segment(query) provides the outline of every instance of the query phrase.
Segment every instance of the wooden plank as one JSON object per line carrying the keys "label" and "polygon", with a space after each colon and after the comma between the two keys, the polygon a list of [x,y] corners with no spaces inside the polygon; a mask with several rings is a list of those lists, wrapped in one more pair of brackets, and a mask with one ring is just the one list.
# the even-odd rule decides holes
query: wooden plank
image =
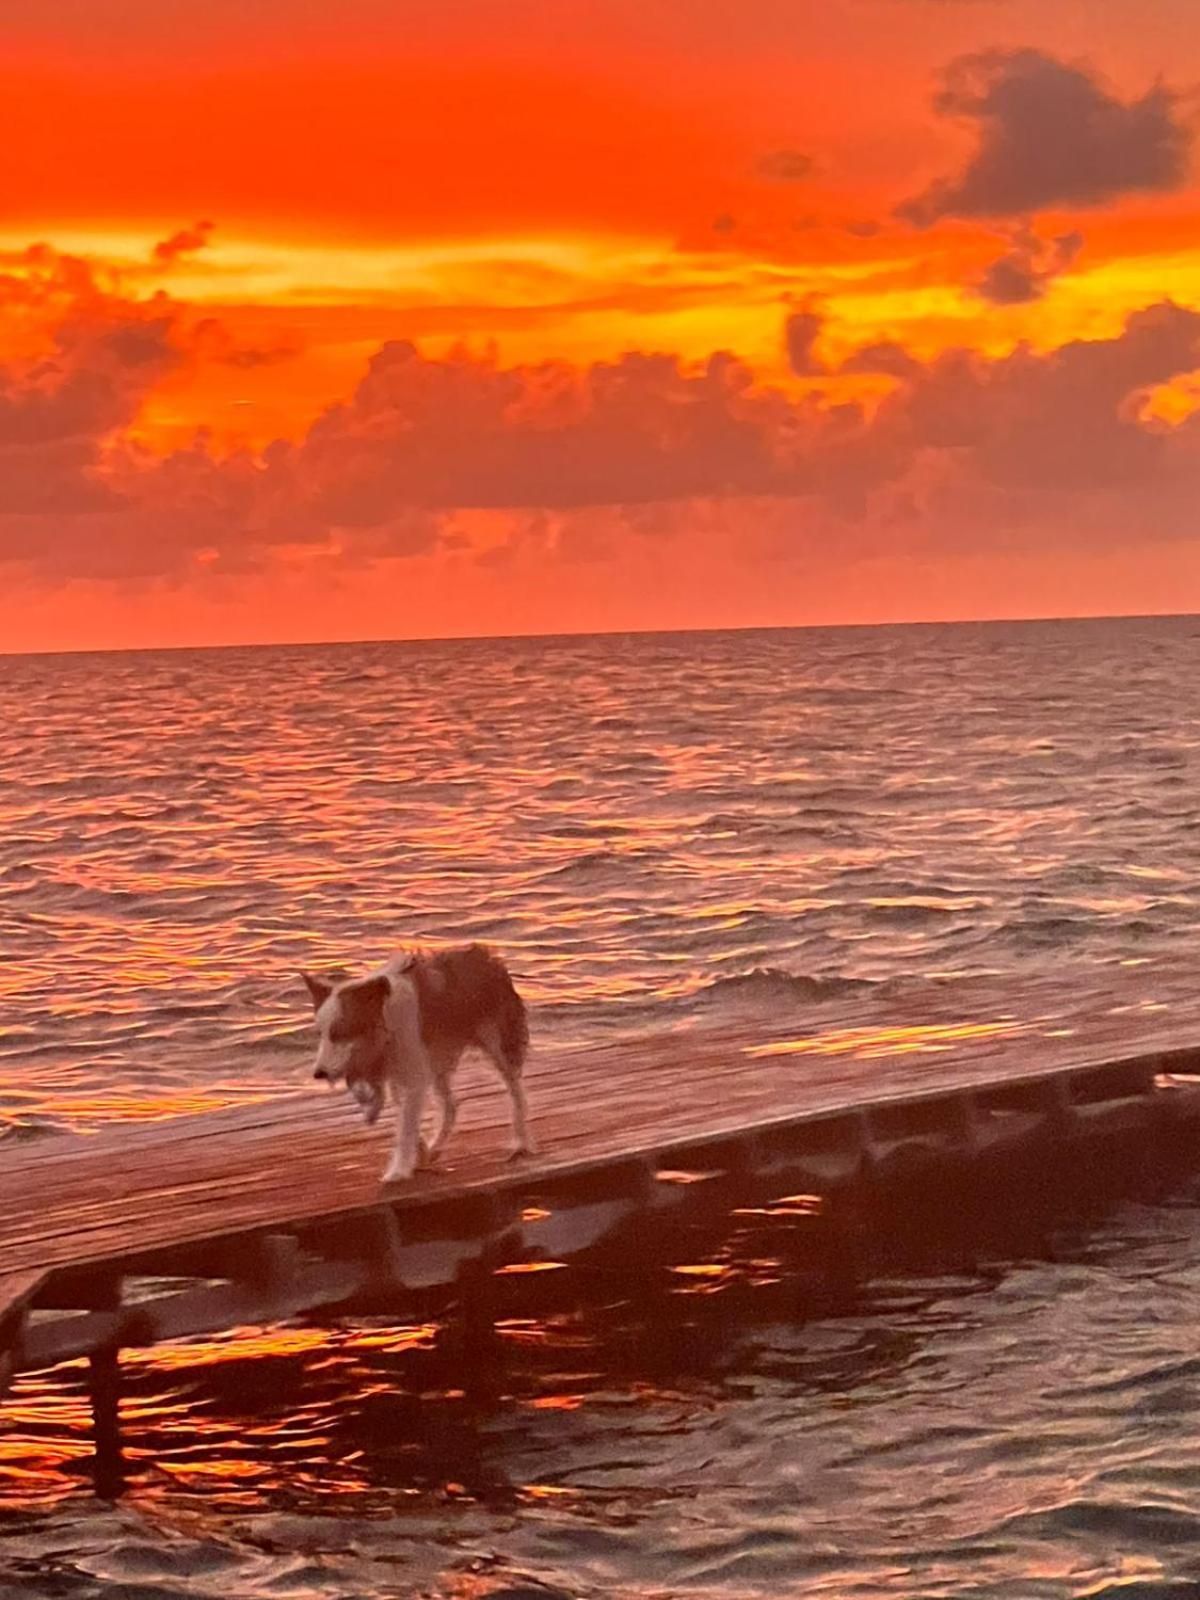
{"label": "wooden plank", "polygon": [[549,1052],[528,1076],[535,1126],[545,1152],[513,1169],[502,1161],[508,1134],[506,1101],[494,1087],[470,1096],[443,1169],[383,1191],[379,1179],[391,1133],[383,1128],[367,1132],[348,1098],[315,1089],[262,1104],[79,1140],[46,1140],[0,1155],[0,1258],[10,1272],[41,1274],[51,1268],[112,1260],[260,1228],[299,1223],[376,1206],[382,1197],[403,1210],[485,1192],[550,1183],[624,1157],[653,1158],[666,1150],[851,1109],[866,1110],[924,1096],[1081,1070],[1144,1051],[1179,1050],[1182,1035],[1200,1041],[1200,1000],[1189,1014],[1123,1010],[1117,985],[1104,1008],[1076,1019],[1070,1032],[1039,1022],[1028,992],[1019,1009],[1024,1017],[963,1018],[951,1003],[894,1005],[884,1027],[866,1010],[839,1013],[795,1038],[778,1028],[751,1035],[733,1028],[606,1042],[586,1050]]}
{"label": "wooden plank", "polygon": [[[209,1127],[204,1145],[189,1151],[191,1170],[179,1180],[173,1159],[165,1176],[157,1165],[149,1172],[92,1158],[87,1151],[54,1162],[55,1202],[33,1218],[9,1204],[0,1241],[8,1261],[33,1256],[39,1265],[91,1258],[116,1234],[116,1243],[126,1251],[211,1234],[215,1220],[210,1214],[197,1231],[195,1211],[207,1212],[219,1201],[226,1230],[365,1204],[379,1197],[378,1173],[384,1140],[344,1124],[334,1138],[324,1118],[303,1130],[283,1132],[270,1149],[242,1149],[235,1121]],[[829,1094],[812,1091],[781,1104],[776,1100],[768,1117],[757,1095],[743,1102],[729,1092],[718,1097],[722,1115],[659,1116],[652,1106],[644,1128],[630,1125],[628,1096],[617,1096],[620,1115],[596,1110],[584,1121],[576,1104],[569,1125],[544,1129],[548,1156],[523,1168],[523,1178],[559,1175],[580,1164],[690,1138],[703,1138],[800,1115],[814,1115],[840,1106],[878,1104],[885,1096],[863,1093],[861,1084]],[[468,1130],[457,1148],[454,1166],[441,1174],[424,1176],[389,1197],[425,1198],[498,1183],[512,1176],[495,1161],[494,1129]],[[925,1073],[906,1092],[927,1092],[943,1086],[943,1075]],[[0,1203],[4,1202],[4,1175],[0,1172]],[[1075,1058],[1084,1065],[1093,1058],[1082,1053]]]}

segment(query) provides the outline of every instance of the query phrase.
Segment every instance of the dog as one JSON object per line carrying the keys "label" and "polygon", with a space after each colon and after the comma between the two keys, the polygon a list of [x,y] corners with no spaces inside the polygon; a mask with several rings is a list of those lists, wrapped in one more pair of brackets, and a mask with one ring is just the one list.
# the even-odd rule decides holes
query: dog
{"label": "dog", "polygon": [[[485,946],[474,944],[430,954],[406,952],[364,979],[324,978],[301,972],[312,1000],[319,1037],[314,1077],[334,1084],[345,1082],[357,1100],[369,1125],[377,1120],[390,1087],[397,1111],[395,1145],[382,1179],[386,1183],[410,1179],[417,1167],[435,1164],[455,1124],[458,1106],[453,1093],[453,1075],[465,1050],[475,1046],[494,1063],[510,1095],[514,1141],[512,1159],[534,1152],[521,1073],[530,1046],[526,1010],[503,961]],[[427,1148],[420,1135],[427,1092],[432,1090],[440,1106],[438,1133]]]}

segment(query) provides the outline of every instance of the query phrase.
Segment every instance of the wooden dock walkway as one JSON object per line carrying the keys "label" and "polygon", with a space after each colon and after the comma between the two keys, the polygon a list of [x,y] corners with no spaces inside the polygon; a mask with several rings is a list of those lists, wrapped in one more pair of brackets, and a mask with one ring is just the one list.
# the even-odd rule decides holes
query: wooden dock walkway
{"label": "wooden dock walkway", "polygon": [[351,1099],[314,1085],[249,1107],[0,1147],[0,1395],[18,1373],[86,1358],[95,1443],[92,1469],[97,1493],[112,1499],[124,1486],[120,1396],[120,1350],[356,1307],[397,1316],[455,1316],[452,1340],[465,1391],[484,1398],[496,1367],[498,1305],[536,1306],[541,1264],[616,1262],[625,1276],[653,1270],[654,1250],[729,1228],[735,1215],[803,1195],[793,1213],[819,1222],[784,1248],[801,1276],[815,1264],[835,1297],[855,1273],[857,1216],[898,1217],[951,1194],[1002,1214],[1015,1200],[1081,1175],[1200,1165],[1200,1001],[1162,1005],[1132,981],[1082,995],[1066,1017],[1053,972],[1020,992],[975,990],[967,1008],[953,986],[857,1007],[817,1008],[801,1027],[680,1031],[537,1054],[527,1077],[539,1155],[512,1164],[503,1158],[510,1130],[505,1095],[482,1070],[465,1071],[463,1116],[440,1169],[386,1189],[380,1182],[391,1130],[366,1130]]}
{"label": "wooden dock walkway", "polygon": [[439,1170],[385,1189],[380,1181],[391,1129],[366,1130],[349,1098],[312,1087],[246,1108],[15,1146],[0,1153],[0,1388],[16,1372],[86,1356],[105,1361],[122,1347],[294,1317],[389,1287],[398,1297],[462,1282],[464,1270],[523,1260],[564,1260],[584,1253],[620,1229],[683,1214],[699,1179],[736,1177],[760,1194],[832,1193],[950,1164],[1000,1163],[1054,1147],[1070,1162],[1094,1144],[1200,1130],[1200,1002],[1188,1013],[1115,1005],[1063,1027],[1013,1016],[896,1015],[884,1025],[828,1016],[805,1033],[677,1032],[546,1055],[530,1072],[529,1088],[541,1153],[514,1165],[503,1159],[508,1130],[504,1098],[481,1073],[468,1087],[466,1113]]}

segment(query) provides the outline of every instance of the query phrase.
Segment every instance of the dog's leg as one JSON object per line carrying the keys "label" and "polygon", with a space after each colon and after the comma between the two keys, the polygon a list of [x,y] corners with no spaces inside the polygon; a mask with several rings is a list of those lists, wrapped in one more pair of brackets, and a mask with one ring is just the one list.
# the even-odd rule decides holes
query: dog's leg
{"label": "dog's leg", "polygon": [[458,1106],[452,1087],[453,1063],[436,1062],[434,1068],[433,1090],[440,1107],[440,1120],[438,1130],[426,1157],[427,1164],[431,1165],[436,1162],[456,1123]]}
{"label": "dog's leg", "polygon": [[425,1153],[421,1138],[422,1115],[431,1075],[430,1062],[420,1035],[419,1020],[414,1001],[411,1006],[401,1008],[394,1023],[394,1044],[388,1070],[397,1115],[395,1141],[391,1158],[383,1176],[384,1183],[407,1180],[412,1176]]}
{"label": "dog's leg", "polygon": [[521,1068],[510,1061],[505,1053],[499,1033],[494,1024],[488,1023],[477,1031],[476,1038],[478,1045],[494,1064],[504,1081],[510,1097],[514,1140],[509,1159],[516,1159],[524,1155],[536,1153],[537,1146],[528,1126],[528,1106],[521,1078]]}
{"label": "dog's leg", "polygon": [[440,1123],[436,1134],[428,1150],[427,1160],[430,1165],[438,1159],[455,1125],[457,1116],[457,1102],[447,1084],[435,1084],[434,1092],[439,1102]]}
{"label": "dog's leg", "polygon": [[397,1098],[396,1133],[392,1156],[382,1178],[385,1183],[407,1180],[412,1177],[424,1153],[420,1133],[427,1086],[425,1074],[411,1071],[408,1078]]}
{"label": "dog's leg", "polygon": [[536,1153],[537,1146],[528,1126],[528,1107],[523,1084],[519,1072],[504,1074],[511,1101],[514,1141],[510,1159],[516,1159],[523,1155]]}

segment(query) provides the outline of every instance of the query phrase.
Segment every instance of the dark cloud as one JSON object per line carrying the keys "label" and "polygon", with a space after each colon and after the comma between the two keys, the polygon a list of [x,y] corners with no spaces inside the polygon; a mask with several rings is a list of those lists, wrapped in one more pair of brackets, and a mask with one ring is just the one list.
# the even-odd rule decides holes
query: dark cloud
{"label": "dark cloud", "polygon": [[1008,305],[1028,303],[1041,297],[1056,277],[1067,271],[1077,258],[1084,242],[1082,233],[1072,232],[1047,240],[1040,239],[1030,229],[1019,229],[1013,234],[1008,251],[990,264],[976,288],[981,297],[996,305]]}
{"label": "dark cloud", "polygon": [[[557,363],[507,369],[469,355],[431,360],[408,343],[392,343],[381,348],[351,400],[327,410],[289,457],[297,488],[319,517],[334,524],[366,527],[402,506],[504,508],[631,504],[707,495],[736,494],[798,481],[792,429],[801,416],[780,395],[755,390],[751,372],[728,355],[716,354],[700,369],[687,369],[675,357],[638,351],[580,369]],[[803,415],[806,429],[821,431],[816,407]]]}
{"label": "dark cloud", "polygon": [[1181,121],[1177,95],[1159,82],[1139,98],[1124,102],[1087,69],[1067,63],[1031,48],[992,50],[955,59],[946,70],[934,103],[939,115],[974,125],[976,150],[961,173],[939,180],[897,210],[901,217],[924,227],[946,216],[973,217],[1024,216],[1052,206],[1093,207],[1132,192],[1166,190],[1180,185],[1186,178],[1192,133]]}
{"label": "dark cloud", "polygon": [[815,355],[815,343],[823,328],[824,318],[820,310],[812,305],[787,315],[784,327],[785,345],[790,368],[798,376],[812,376],[826,371],[824,365]]}
{"label": "dark cloud", "polygon": [[210,221],[200,221],[189,229],[183,229],[154,245],[153,260],[163,266],[169,266],[182,256],[196,252],[207,246],[214,224]]}
{"label": "dark cloud", "polygon": [[911,353],[901,345],[892,341],[883,341],[862,347],[846,359],[838,370],[845,373],[881,375],[907,379],[914,377],[921,369],[921,365]]}
{"label": "dark cloud", "polygon": [[772,181],[790,183],[803,181],[812,174],[814,164],[812,158],[799,150],[784,148],[765,154],[757,164],[757,171],[759,175]]}
{"label": "dark cloud", "polygon": [[276,366],[296,358],[298,352],[294,347],[284,346],[236,346],[223,359],[225,364],[240,370],[250,370],[266,367]]}
{"label": "dark cloud", "polygon": [[295,346],[286,345],[270,346],[240,346],[222,321],[214,317],[205,317],[197,323],[193,331],[193,344],[198,354],[211,361],[238,369],[249,370],[277,365],[295,358],[299,352]]}
{"label": "dark cloud", "polygon": [[861,239],[869,239],[877,237],[883,230],[883,224],[873,219],[864,219],[844,223],[844,231],[853,237]]}

